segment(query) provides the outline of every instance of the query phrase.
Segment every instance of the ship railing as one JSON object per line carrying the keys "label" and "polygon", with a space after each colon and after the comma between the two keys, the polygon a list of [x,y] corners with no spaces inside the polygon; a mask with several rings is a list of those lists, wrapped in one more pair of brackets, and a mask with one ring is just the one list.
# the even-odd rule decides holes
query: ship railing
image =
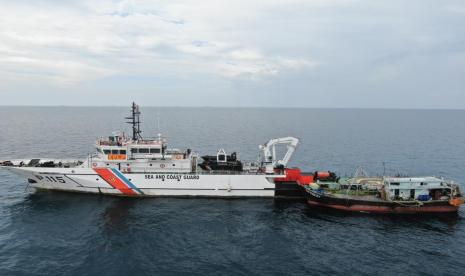
{"label": "ship railing", "polygon": [[196,175],[197,174],[204,175],[243,175],[263,175],[266,173],[258,171],[254,172],[244,171],[224,171],[218,170],[220,171],[197,171]]}
{"label": "ship railing", "polygon": [[103,139],[101,140],[97,140],[96,144],[99,146],[118,146],[122,144],[123,143],[114,142],[116,141],[111,141],[107,139]]}
{"label": "ship railing", "polygon": [[155,140],[138,140],[132,143],[136,145],[138,144],[141,145],[160,145],[164,142],[163,141]]}
{"label": "ship railing", "polygon": [[157,169],[145,169],[131,168],[131,172],[135,173],[160,174],[186,174],[207,175],[265,175],[265,173],[261,172],[249,172],[245,171],[241,172],[235,171],[196,171],[198,172],[186,171],[181,169],[177,170],[165,171],[161,171]]}
{"label": "ship railing", "polygon": [[96,144],[99,146],[119,146],[127,144],[131,142],[132,140],[128,138],[124,137],[122,137],[117,141],[112,141],[108,138],[104,137],[99,137],[101,138],[97,139]]}

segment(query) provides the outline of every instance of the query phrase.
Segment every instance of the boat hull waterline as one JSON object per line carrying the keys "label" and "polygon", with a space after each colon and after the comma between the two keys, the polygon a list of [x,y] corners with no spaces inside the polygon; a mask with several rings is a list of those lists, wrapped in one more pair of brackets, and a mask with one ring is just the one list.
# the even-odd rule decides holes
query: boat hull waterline
{"label": "boat hull waterline", "polygon": [[425,202],[411,201],[408,202],[404,201],[393,201],[389,202],[385,201],[377,201],[359,200],[331,197],[333,196],[322,195],[311,191],[307,191],[307,202],[310,206],[327,208],[347,212],[375,213],[384,214],[408,214],[431,213],[453,213],[458,211],[460,206],[451,204],[448,200],[441,200]]}
{"label": "boat hull waterline", "polygon": [[284,177],[284,175],[246,174],[176,174],[154,173],[124,173],[115,168],[61,168],[57,170],[53,168],[18,167],[3,167],[11,172],[24,177],[28,180],[30,186],[39,189],[86,193],[90,193],[136,197],[170,196],[231,197],[271,197],[280,196],[276,192],[275,178]]}

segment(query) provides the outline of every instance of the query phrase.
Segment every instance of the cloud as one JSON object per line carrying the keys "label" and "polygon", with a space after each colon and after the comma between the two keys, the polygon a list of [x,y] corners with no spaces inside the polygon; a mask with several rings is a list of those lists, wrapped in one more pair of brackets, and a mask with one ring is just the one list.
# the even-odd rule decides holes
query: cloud
{"label": "cloud", "polygon": [[219,63],[218,67],[220,71],[224,76],[233,77],[244,77],[252,79],[255,79],[262,76],[276,75],[285,70],[298,70],[307,67],[316,67],[318,63],[309,61],[304,59],[295,59],[279,57],[274,57],[268,58],[263,56],[259,51],[255,51],[248,49],[242,49],[228,52],[224,58],[224,62]]}
{"label": "cloud", "polygon": [[461,5],[447,5],[442,9],[449,12],[461,14],[465,14],[465,6]]}
{"label": "cloud", "polygon": [[[96,66],[89,63],[85,63],[77,61],[67,60],[59,60],[39,59],[17,56],[12,56],[10,57],[0,57],[0,64],[6,68],[2,70],[12,75],[34,77],[35,79],[40,78],[43,80],[50,81],[60,85],[66,85],[75,84],[75,82],[85,80],[90,80],[107,76],[112,75],[115,71],[108,68]],[[19,77],[18,80],[22,80]]]}
{"label": "cloud", "polygon": [[[229,29],[244,16],[256,16],[264,5],[253,5],[246,11],[241,11],[246,1],[208,1],[197,4],[187,3],[180,1],[87,1],[80,5],[62,5],[57,8],[54,2],[42,1],[40,5],[32,5],[9,3],[0,12],[1,21],[0,32],[0,70],[21,75],[33,70],[52,81],[62,83],[76,83],[118,74],[136,73],[149,74],[161,66],[171,74],[188,73],[192,68],[196,68],[204,73],[231,78],[248,75],[252,79],[274,75],[289,68],[297,69],[307,64],[315,64],[306,57],[283,57],[268,53],[258,45],[227,35]],[[272,1],[269,5],[273,6],[278,4]],[[231,12],[224,13],[225,8]],[[23,71],[25,65],[28,69]]]}
{"label": "cloud", "polygon": [[[463,90],[465,39],[463,4],[457,0],[372,1],[368,0],[258,0],[176,0],[92,1],[19,0],[3,2],[0,11],[0,91],[4,103],[20,104],[22,99],[38,102],[52,91],[67,94],[56,103],[96,104],[103,101],[108,104],[124,104],[135,95],[154,104],[169,102],[181,105],[258,105],[262,106],[303,105],[319,105],[368,107],[381,105],[406,106],[428,105],[436,108],[436,99],[427,96],[442,91],[445,105],[456,107],[465,101]],[[293,102],[281,103],[284,94],[292,96]],[[119,91],[119,97],[107,97]],[[84,92],[94,97],[82,97]],[[402,102],[392,100],[402,98]]]}

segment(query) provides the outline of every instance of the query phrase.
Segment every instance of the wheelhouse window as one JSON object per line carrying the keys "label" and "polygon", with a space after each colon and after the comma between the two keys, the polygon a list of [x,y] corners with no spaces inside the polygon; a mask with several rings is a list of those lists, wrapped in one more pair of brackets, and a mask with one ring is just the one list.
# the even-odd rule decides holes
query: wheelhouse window
{"label": "wheelhouse window", "polygon": [[160,149],[158,148],[151,148],[150,151],[151,154],[159,154],[160,153]]}
{"label": "wheelhouse window", "polygon": [[111,152],[111,150],[106,149],[102,151],[105,153],[103,154],[110,154]]}
{"label": "wheelhouse window", "polygon": [[147,148],[139,148],[139,153],[149,153],[149,149]]}
{"label": "wheelhouse window", "polygon": [[113,149],[111,152],[111,153],[116,155],[119,154],[119,150],[117,150]]}
{"label": "wheelhouse window", "polygon": [[131,148],[131,153],[138,153],[138,149],[136,148]]}
{"label": "wheelhouse window", "polygon": [[121,150],[118,152],[122,155],[125,155],[126,154],[126,150]]}

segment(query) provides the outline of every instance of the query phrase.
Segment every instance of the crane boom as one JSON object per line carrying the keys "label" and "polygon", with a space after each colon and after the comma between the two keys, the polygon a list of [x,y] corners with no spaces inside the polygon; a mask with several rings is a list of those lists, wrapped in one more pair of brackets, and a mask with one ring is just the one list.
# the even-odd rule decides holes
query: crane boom
{"label": "crane boom", "polygon": [[[263,162],[266,168],[266,173],[272,173],[275,167],[278,165],[286,166],[293,154],[299,142],[299,139],[294,137],[286,137],[282,138],[272,139],[263,145],[258,146],[263,152]],[[285,155],[281,160],[277,160],[276,151],[276,146],[283,144],[287,146],[287,151]]]}

